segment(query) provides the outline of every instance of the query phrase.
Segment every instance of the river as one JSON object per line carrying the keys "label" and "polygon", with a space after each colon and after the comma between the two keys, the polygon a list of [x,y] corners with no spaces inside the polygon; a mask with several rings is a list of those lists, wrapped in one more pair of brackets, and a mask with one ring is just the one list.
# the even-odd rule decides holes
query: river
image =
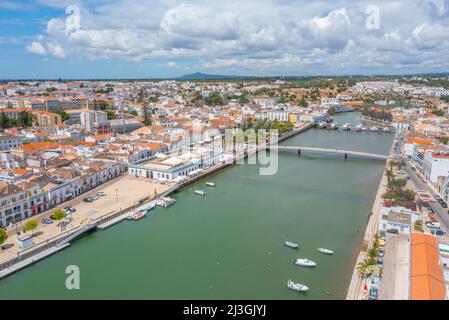
{"label": "river", "polygon": [[[93,233],[75,242],[67,249],[0,281],[0,299],[344,299],[374,199],[385,164],[379,161],[361,160],[344,160],[338,158],[279,153],[279,171],[274,176],[260,176],[258,165],[236,165],[206,179],[215,182],[216,188],[210,188],[199,182],[174,195],[177,202],[172,208],[156,208],[148,217],[138,222],[127,221],[106,230]],[[341,148],[387,154],[393,139],[393,134],[377,133],[362,133],[312,129],[282,143],[289,145]],[[67,265],[77,265],[80,269],[80,290],[67,290],[65,286]],[[310,291],[306,294],[295,293],[286,287],[286,281],[290,279],[308,285]],[[298,257],[307,257],[318,263],[315,269],[306,269],[294,265],[293,260]],[[336,116],[337,123],[358,123],[359,113],[349,113]],[[282,244],[286,239],[300,244],[299,250],[289,249]],[[334,256],[325,256],[316,251],[321,246],[335,251]],[[205,197],[196,196],[193,191],[200,188],[208,193]]]}

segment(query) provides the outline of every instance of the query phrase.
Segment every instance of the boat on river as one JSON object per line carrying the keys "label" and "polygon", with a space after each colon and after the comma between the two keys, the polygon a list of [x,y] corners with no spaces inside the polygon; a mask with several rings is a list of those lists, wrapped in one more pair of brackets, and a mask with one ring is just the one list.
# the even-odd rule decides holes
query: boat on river
{"label": "boat on river", "polygon": [[374,126],[370,128],[370,131],[373,132],[377,132],[380,130],[376,127]]}
{"label": "boat on river", "polygon": [[163,207],[168,207],[176,203],[176,200],[172,198],[166,197],[161,197],[160,199],[156,201],[156,205]]}
{"label": "boat on river", "polygon": [[215,183],[211,182],[206,182],[206,185],[210,187],[215,187]]}
{"label": "boat on river", "polygon": [[299,245],[295,243],[289,241],[285,241],[284,244],[286,246],[294,249],[298,249],[299,247]]}
{"label": "boat on river", "polygon": [[295,264],[299,266],[308,267],[315,267],[317,265],[314,261],[307,259],[299,258],[295,260],[294,263]]}
{"label": "boat on river", "polygon": [[389,133],[390,132],[390,128],[386,127],[382,130],[384,133]]}
{"label": "boat on river", "polygon": [[294,283],[290,278],[287,282],[287,287],[295,291],[300,292],[306,292],[310,289],[308,287],[304,285],[299,283]]}
{"label": "boat on river", "polygon": [[330,125],[330,129],[333,130],[337,130],[338,128],[338,123],[333,123]]}
{"label": "boat on river", "polygon": [[331,250],[323,248],[319,248],[318,251],[321,253],[329,255],[331,255],[335,253]]}
{"label": "boat on river", "polygon": [[143,218],[147,215],[147,211],[146,210],[142,210],[140,211],[135,213],[131,215],[131,217],[132,219],[137,221],[142,219]]}
{"label": "boat on river", "polygon": [[350,124],[349,123],[345,123],[342,127],[342,130],[345,131],[349,131],[350,129]]}
{"label": "boat on river", "polygon": [[326,122],[322,122],[318,124],[318,128],[319,128],[323,129],[327,127],[327,123]]}
{"label": "boat on river", "polygon": [[204,191],[200,190],[195,190],[195,194],[203,196],[207,195],[206,194]]}
{"label": "boat on river", "polygon": [[355,128],[355,131],[359,132],[362,131],[363,124],[362,126],[362,124],[358,124]]}

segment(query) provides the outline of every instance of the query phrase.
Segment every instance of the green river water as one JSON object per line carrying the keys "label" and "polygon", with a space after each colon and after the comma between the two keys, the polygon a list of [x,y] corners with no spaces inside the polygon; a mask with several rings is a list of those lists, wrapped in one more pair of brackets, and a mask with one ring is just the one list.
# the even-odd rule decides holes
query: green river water
{"label": "green river water", "polygon": [[[98,231],[76,241],[67,249],[0,281],[0,299],[22,298],[27,299],[344,299],[372,205],[385,164],[379,161],[348,160],[279,153],[279,172],[273,176],[260,176],[258,165],[236,165],[206,179],[217,183],[215,188],[205,187],[205,181],[199,182],[174,195],[177,202],[172,208],[156,208],[148,217],[138,222],[125,221],[104,231]],[[387,154],[393,139],[393,134],[347,132],[312,129],[282,143],[289,145],[342,148]],[[77,265],[80,269],[80,290],[67,290],[65,286],[65,270],[67,265]],[[290,279],[308,285],[310,291],[306,294],[295,293],[286,287],[286,281]],[[319,264],[313,270],[294,266],[293,260],[299,257],[310,258]],[[350,113],[336,116],[337,123],[351,122],[355,126],[359,121],[359,113]],[[286,239],[300,244],[299,250],[289,249],[282,244]],[[317,250],[320,246],[336,251],[333,256],[321,255]],[[199,188],[208,192],[205,197],[196,196],[193,191]]]}

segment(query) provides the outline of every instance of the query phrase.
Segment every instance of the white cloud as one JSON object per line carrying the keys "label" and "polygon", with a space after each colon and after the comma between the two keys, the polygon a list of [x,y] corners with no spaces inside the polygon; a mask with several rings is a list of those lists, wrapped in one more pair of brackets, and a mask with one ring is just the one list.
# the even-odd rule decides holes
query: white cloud
{"label": "white cloud", "polygon": [[40,55],[46,55],[47,53],[46,49],[44,47],[40,42],[34,41],[31,44],[26,47],[26,48],[29,52],[34,53]]}
{"label": "white cloud", "polygon": [[[422,69],[435,67],[438,60],[440,70],[449,68],[449,6],[447,0],[378,0],[376,4],[380,9],[380,30],[367,30],[365,8],[372,3],[363,1],[337,0],[333,1],[281,0],[249,0],[244,2],[233,0],[210,3],[205,0],[196,0],[187,5],[177,0],[145,0],[137,1],[125,0],[92,2],[79,0],[81,26],[67,33],[63,6],[60,16],[48,20],[45,32],[27,47],[28,51],[40,54],[45,52],[58,58],[97,59],[124,59],[134,61],[164,58],[167,62],[166,67],[175,68],[179,65],[170,60],[186,59],[204,69],[275,73],[349,72],[353,70],[368,71],[388,71],[395,67]],[[38,0],[54,7],[62,6],[56,0]]]}

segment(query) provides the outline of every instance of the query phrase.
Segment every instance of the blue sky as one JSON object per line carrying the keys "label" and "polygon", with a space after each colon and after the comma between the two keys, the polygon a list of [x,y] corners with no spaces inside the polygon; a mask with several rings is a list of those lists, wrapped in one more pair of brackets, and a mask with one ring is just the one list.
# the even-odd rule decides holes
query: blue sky
{"label": "blue sky", "polygon": [[0,0],[0,79],[44,78],[136,78],[171,77],[198,71],[219,74],[248,75],[323,75],[434,72],[449,72],[449,0],[399,0],[361,1],[339,0],[330,1],[288,0],[207,1],[203,0],[180,1],[176,0],[118,0],[114,1],[96,0],[39,0],[33,1]]}

